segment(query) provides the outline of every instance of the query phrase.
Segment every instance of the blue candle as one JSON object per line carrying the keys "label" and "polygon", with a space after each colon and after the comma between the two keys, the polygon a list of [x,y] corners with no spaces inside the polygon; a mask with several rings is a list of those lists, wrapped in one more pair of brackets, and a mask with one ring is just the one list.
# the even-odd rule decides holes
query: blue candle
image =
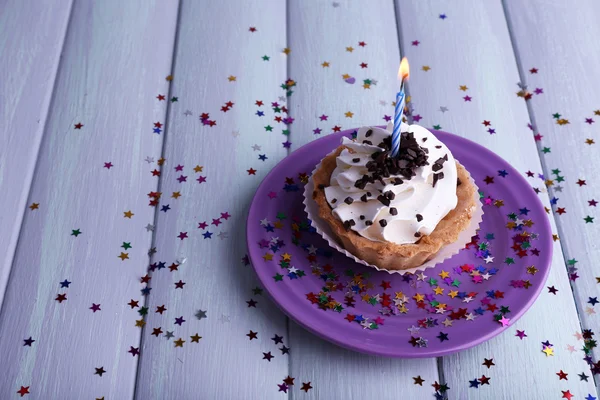
{"label": "blue candle", "polygon": [[394,122],[391,145],[391,157],[398,157],[400,149],[401,129],[402,118],[405,106],[405,101],[404,80],[408,78],[409,74],[409,67],[407,59],[403,58],[400,65],[398,75],[399,79],[401,79],[400,90],[396,96],[396,100]]}
{"label": "blue candle", "polygon": [[392,149],[391,156],[395,158],[398,157],[400,147],[401,125],[405,103],[405,92],[402,86],[400,90],[396,96],[396,103],[395,110],[394,123],[392,135]]}

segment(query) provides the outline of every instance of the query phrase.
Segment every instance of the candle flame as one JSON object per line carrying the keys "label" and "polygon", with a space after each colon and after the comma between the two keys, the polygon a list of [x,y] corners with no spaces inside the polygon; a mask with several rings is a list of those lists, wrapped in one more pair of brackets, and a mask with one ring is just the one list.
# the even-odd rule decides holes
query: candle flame
{"label": "candle flame", "polygon": [[401,62],[399,68],[398,72],[398,76],[399,80],[403,81],[408,79],[409,77],[409,65],[408,61],[406,57],[404,57]]}

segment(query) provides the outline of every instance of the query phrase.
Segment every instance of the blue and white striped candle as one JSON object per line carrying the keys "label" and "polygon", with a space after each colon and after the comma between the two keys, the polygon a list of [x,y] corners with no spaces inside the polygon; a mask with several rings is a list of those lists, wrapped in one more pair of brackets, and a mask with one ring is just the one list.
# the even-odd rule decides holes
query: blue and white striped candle
{"label": "blue and white striped candle", "polygon": [[391,145],[392,143],[391,154],[392,157],[398,157],[400,149],[401,130],[401,126],[406,100],[405,102],[404,80],[408,78],[409,74],[409,67],[407,59],[403,57],[399,69],[398,76],[401,81],[400,86],[400,91],[397,93],[396,100],[394,122]]}
{"label": "blue and white striped candle", "polygon": [[391,156],[394,158],[398,157],[400,147],[401,129],[401,124],[404,110],[405,106],[405,93],[403,87],[401,87],[400,92],[397,93],[395,110],[394,123],[392,135],[392,151]]}

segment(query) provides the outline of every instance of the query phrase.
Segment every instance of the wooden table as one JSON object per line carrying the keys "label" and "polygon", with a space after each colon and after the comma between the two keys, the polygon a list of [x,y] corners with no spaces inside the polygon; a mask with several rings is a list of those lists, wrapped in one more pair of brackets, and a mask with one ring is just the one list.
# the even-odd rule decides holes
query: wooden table
{"label": "wooden table", "polygon": [[[600,182],[597,136],[600,119],[600,24],[600,3],[592,0],[466,1],[403,0],[362,2],[355,0],[156,1],[2,0],[0,18],[0,258],[0,398],[57,399],[434,399],[434,382],[450,387],[443,395],[450,399],[595,399],[599,349],[591,349],[586,362],[583,337],[600,331],[597,301],[600,294],[600,225],[597,220]],[[262,178],[286,155],[310,141],[340,129],[383,123],[392,114],[399,56],[408,56],[412,70],[408,88],[414,115],[420,124],[453,132],[492,149],[525,175],[547,208],[555,237],[552,269],[545,289],[529,312],[497,338],[467,351],[438,359],[406,360],[372,357],[344,350],[315,337],[286,318],[260,289],[252,269],[241,262],[245,254],[245,218],[251,197]],[[291,97],[281,87],[289,78],[295,81]],[[288,128],[276,117],[285,118],[284,106],[294,121]],[[554,356],[541,352],[544,341],[553,343]],[[490,377],[489,384],[473,387],[469,381]]]}

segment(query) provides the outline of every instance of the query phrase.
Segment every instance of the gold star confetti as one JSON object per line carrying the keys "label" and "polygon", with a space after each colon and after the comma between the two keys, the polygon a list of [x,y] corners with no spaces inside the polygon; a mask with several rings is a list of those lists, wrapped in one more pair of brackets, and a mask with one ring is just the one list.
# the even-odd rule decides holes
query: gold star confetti
{"label": "gold star confetti", "polygon": [[546,348],[542,350],[546,355],[547,356],[552,356],[554,355],[554,351],[553,348],[549,347],[546,347]]}
{"label": "gold star confetti", "polygon": [[429,66],[425,65],[426,66],[422,66],[422,70],[426,72],[430,70],[431,68]]}
{"label": "gold star confetti", "polygon": [[182,338],[180,338],[174,341],[175,347],[183,347],[183,343],[185,343],[185,340],[182,340]]}
{"label": "gold star confetti", "polygon": [[504,201],[502,200],[495,200],[494,203],[495,206],[499,208],[500,207],[504,206]]}
{"label": "gold star confetti", "polygon": [[124,212],[124,218],[128,218],[131,219],[131,218],[134,214],[129,210],[129,211]]}
{"label": "gold star confetti", "polygon": [[125,259],[129,259],[128,253],[121,252],[121,254],[117,257],[120,258],[122,259],[123,262]]}
{"label": "gold star confetti", "polygon": [[177,192],[173,192],[171,197],[177,199],[181,196],[180,192],[178,190]]}
{"label": "gold star confetti", "polygon": [[352,118],[354,114],[351,112],[349,111],[345,113],[345,116],[348,118]]}
{"label": "gold star confetti", "polygon": [[461,85],[460,87],[459,85],[459,89],[462,91],[467,91],[468,89],[469,88],[465,85]]}
{"label": "gold star confetti", "polygon": [[595,110],[594,113],[596,115],[600,115],[600,110]]}
{"label": "gold star confetti", "polygon": [[173,75],[168,75],[165,79],[168,81],[172,81],[173,79]]}
{"label": "gold star confetti", "polygon": [[144,320],[142,319],[138,320],[136,320],[135,326],[138,327],[142,327],[146,324]]}
{"label": "gold star confetti", "polygon": [[39,208],[39,203],[33,203],[28,207],[32,210],[40,209]]}
{"label": "gold star confetti", "polygon": [[263,257],[264,260],[267,261],[271,261],[273,259],[273,255],[269,253],[266,253]]}
{"label": "gold star confetti", "polygon": [[354,48],[350,46],[351,47],[346,47],[346,50],[347,52],[351,52],[355,49]]}
{"label": "gold star confetti", "polygon": [[229,81],[231,82],[236,81],[236,76],[230,75],[228,78]]}
{"label": "gold star confetti", "polygon": [[343,74],[342,77],[344,79],[349,79],[351,76],[348,74]]}
{"label": "gold star confetti", "polygon": [[595,143],[593,139],[589,139],[589,138],[585,140],[586,144],[591,145]]}
{"label": "gold star confetti", "polygon": [[202,337],[197,334],[199,333],[197,333],[192,336],[190,336],[191,340],[191,342],[194,342],[199,343],[199,341]]}
{"label": "gold star confetti", "polygon": [[330,65],[330,63],[326,61],[327,62],[324,62],[321,64],[323,68],[329,67]]}
{"label": "gold star confetti", "polygon": [[566,119],[561,118],[556,121],[558,125],[565,125],[571,123]]}
{"label": "gold star confetti", "polygon": [[532,274],[530,275],[535,275],[538,271],[538,269],[533,266],[534,265],[527,267],[527,273]]}
{"label": "gold star confetti", "polygon": [[162,166],[166,160],[165,158],[161,157],[158,161],[157,159],[157,164],[160,166]]}
{"label": "gold star confetti", "polygon": [[553,241],[557,241],[560,240],[558,235],[556,234],[554,234],[552,235]]}
{"label": "gold star confetti", "polygon": [[290,49],[286,47],[286,48],[283,49],[282,52],[287,55],[289,55],[291,51]]}
{"label": "gold star confetti", "polygon": [[203,166],[196,165],[198,166],[194,167],[194,171],[198,173],[198,172],[202,172],[203,170]]}

